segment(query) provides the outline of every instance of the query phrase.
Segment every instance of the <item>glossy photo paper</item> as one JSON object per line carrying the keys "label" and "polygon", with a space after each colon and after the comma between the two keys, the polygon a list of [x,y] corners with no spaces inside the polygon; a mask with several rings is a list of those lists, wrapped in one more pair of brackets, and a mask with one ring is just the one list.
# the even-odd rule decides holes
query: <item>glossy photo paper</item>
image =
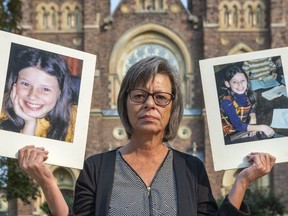
{"label": "glossy photo paper", "polygon": [[[207,59],[200,61],[200,66],[208,124],[214,165],[215,170],[222,170],[246,167],[248,164],[246,157],[250,152],[266,152],[276,156],[276,163],[279,163],[288,161],[288,102],[286,85],[287,81],[288,65],[286,59],[288,59],[288,48],[273,49],[226,56]],[[261,128],[265,128],[265,132],[248,132],[246,128],[250,125],[262,125]],[[239,70],[246,72],[239,75],[235,79],[227,78],[232,71]],[[245,81],[247,75],[247,85],[240,83]],[[239,118],[240,120],[246,124],[239,124]],[[275,132],[273,136],[270,136],[272,130]]]}
{"label": "glossy photo paper", "polygon": [[[18,35],[0,31],[0,44],[1,48],[0,59],[1,70],[0,89],[1,118],[0,133],[1,140],[0,147],[0,155],[7,157],[16,158],[18,150],[27,145],[34,145],[38,147],[44,147],[49,153],[49,158],[46,163],[62,166],[82,169],[84,159],[87,137],[89,116],[93,85],[96,61],[96,56],[92,54]],[[23,126],[23,119],[36,115],[37,121],[37,126],[34,133],[25,133]],[[42,60],[38,62],[34,62],[34,66],[29,66],[42,54],[44,53]],[[48,128],[58,128],[58,130],[45,130]],[[24,77],[34,73],[35,75],[28,78]],[[29,99],[22,98],[29,98],[25,94],[30,91]],[[40,79],[37,74],[44,74]],[[60,135],[65,130],[65,135]],[[41,71],[43,66],[45,72]],[[67,108],[72,104],[70,110]],[[62,74],[58,73],[62,70]],[[14,101],[18,101],[16,105]]]}

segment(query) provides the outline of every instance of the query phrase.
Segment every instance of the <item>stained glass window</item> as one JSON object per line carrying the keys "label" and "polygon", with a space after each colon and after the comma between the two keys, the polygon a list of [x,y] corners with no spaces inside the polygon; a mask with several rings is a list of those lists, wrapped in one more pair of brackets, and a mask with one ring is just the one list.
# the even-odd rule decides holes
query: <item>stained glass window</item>
{"label": "stained glass window", "polygon": [[146,44],[138,47],[128,54],[128,56],[125,61],[124,66],[124,73],[126,73],[129,68],[135,63],[144,58],[150,56],[159,56],[164,58],[168,60],[168,62],[172,65],[178,70],[179,70],[179,67],[177,59],[171,51],[165,47],[157,44]]}

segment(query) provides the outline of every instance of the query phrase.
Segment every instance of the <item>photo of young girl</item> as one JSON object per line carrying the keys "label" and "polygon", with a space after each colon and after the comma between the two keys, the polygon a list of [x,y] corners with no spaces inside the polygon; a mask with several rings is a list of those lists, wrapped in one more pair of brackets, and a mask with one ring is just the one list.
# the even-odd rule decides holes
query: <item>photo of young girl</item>
{"label": "photo of young girl", "polygon": [[[0,122],[0,129],[10,131],[41,137],[49,138],[69,142],[73,142],[76,119],[78,97],[77,92],[80,85],[77,78],[72,76],[71,71],[67,63],[67,58],[58,54],[50,52],[13,43],[11,47],[10,55],[3,100]],[[77,79],[77,82],[72,81]]]}
{"label": "photo of young girl", "polygon": [[[214,166],[215,171],[219,170],[232,169],[244,167],[248,164],[244,156],[249,152],[259,152],[266,151],[277,156],[277,163],[287,161],[288,150],[287,146],[288,132],[288,109],[287,78],[288,65],[285,60],[288,58],[288,49],[288,47],[241,53],[204,59],[199,61],[205,106],[205,114],[206,114]],[[255,79],[252,75],[261,75],[260,79]],[[267,59],[273,62],[268,64]]]}
{"label": "photo of young girl", "polygon": [[219,96],[219,100],[223,132],[225,140],[225,144],[237,143],[241,142],[254,141],[264,137],[269,138],[273,137],[275,133],[274,129],[267,125],[263,124],[257,124],[256,111],[256,101],[257,103],[256,95],[251,89],[251,84],[245,71],[239,66],[236,64],[227,67],[223,73],[223,78],[221,90],[221,94]]}

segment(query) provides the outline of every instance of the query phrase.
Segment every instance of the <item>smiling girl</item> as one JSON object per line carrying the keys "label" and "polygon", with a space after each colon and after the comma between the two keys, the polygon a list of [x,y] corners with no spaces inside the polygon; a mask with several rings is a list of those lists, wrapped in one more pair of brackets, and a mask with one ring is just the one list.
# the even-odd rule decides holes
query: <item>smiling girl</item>
{"label": "smiling girl", "polygon": [[231,66],[225,71],[224,76],[224,86],[225,92],[224,96],[220,98],[220,104],[222,124],[224,134],[226,143],[230,141],[230,136],[236,132],[247,132],[250,137],[256,136],[256,132],[263,132],[267,137],[271,137],[275,134],[274,130],[270,127],[266,125],[257,125],[255,108],[256,100],[254,93],[250,88],[250,83],[246,74],[243,69],[237,66]]}
{"label": "smiling girl", "polygon": [[[1,129],[18,132],[25,134],[38,136],[71,142],[73,141],[74,129],[76,113],[76,105],[73,105],[73,87],[66,62],[62,56],[49,52],[37,49],[27,47],[19,52],[16,59],[10,59],[10,64],[8,76],[6,80],[5,93],[2,112],[4,113],[1,124]],[[13,52],[17,52],[16,48]]]}

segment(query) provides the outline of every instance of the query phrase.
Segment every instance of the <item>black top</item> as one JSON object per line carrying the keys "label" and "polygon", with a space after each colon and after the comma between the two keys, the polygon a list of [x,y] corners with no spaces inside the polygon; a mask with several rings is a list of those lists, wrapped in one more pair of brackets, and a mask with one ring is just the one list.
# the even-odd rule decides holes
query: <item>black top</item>
{"label": "black top", "polygon": [[[179,216],[197,216],[211,215],[228,216],[238,216],[251,215],[248,207],[244,202],[241,206],[240,210],[236,209],[226,198],[220,208],[218,208],[212,193],[208,177],[204,165],[201,160],[196,157],[172,149],[173,153],[173,167],[176,181],[177,197],[177,205]],[[104,216],[108,214],[109,205],[111,196],[115,168],[116,150],[92,156],[85,160],[84,167],[77,181],[75,191],[75,198],[73,212],[70,209],[70,215],[88,216],[95,215]]]}

